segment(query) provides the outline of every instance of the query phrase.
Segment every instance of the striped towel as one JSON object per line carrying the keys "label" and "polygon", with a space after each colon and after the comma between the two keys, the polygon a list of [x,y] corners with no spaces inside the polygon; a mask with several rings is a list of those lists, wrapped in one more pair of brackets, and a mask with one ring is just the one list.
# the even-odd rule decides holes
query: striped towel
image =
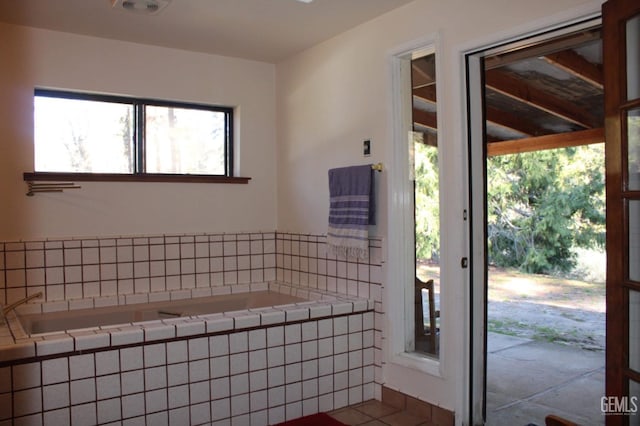
{"label": "striped towel", "polygon": [[373,181],[373,171],[370,165],[363,165],[333,169],[329,170],[329,183],[330,201],[329,222],[327,238],[328,246],[332,253],[346,257],[350,256],[364,259],[368,258],[368,226],[375,224],[375,209]]}

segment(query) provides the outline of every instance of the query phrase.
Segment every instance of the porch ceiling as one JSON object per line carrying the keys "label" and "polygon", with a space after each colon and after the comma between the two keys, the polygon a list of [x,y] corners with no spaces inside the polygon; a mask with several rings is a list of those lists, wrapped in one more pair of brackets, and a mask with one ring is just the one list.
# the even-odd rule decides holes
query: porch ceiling
{"label": "porch ceiling", "polygon": [[[527,48],[485,57],[485,102],[486,136],[489,155],[495,155],[600,142],[604,141],[602,128],[604,123],[603,95],[602,46],[599,29],[590,29]],[[412,72],[414,107],[414,130],[434,134],[437,127],[435,102],[436,104],[435,65],[433,56],[413,61]]]}

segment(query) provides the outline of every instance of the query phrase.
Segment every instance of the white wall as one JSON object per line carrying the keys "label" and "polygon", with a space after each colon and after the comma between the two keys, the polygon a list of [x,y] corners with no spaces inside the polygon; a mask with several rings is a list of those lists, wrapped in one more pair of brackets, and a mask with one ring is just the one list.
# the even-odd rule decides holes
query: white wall
{"label": "white wall", "polygon": [[[0,166],[0,240],[28,239],[50,237],[273,230],[276,225],[275,66],[271,64],[22,27],[0,24]],[[81,183],[83,189],[66,191],[62,194],[39,194],[28,198],[21,173],[33,170],[33,87],[56,88],[230,106],[236,107],[236,153],[240,167],[236,175],[252,177],[248,185],[165,183]]]}
{"label": "white wall", "polygon": [[[440,373],[430,374],[393,363],[387,347],[383,372],[385,385],[460,413],[467,408],[465,377],[468,362],[466,358],[468,310],[468,272],[460,268],[460,258],[466,255],[466,226],[461,217],[466,204],[466,150],[462,51],[523,34],[597,11],[601,2],[589,0],[484,0],[480,2],[464,0],[417,0],[412,3],[358,27],[277,65],[278,137],[278,229],[299,232],[326,233],[328,209],[327,170],[334,167],[382,161],[388,170],[380,176],[381,193],[378,201],[380,220],[375,233],[389,241],[401,239],[402,235],[389,235],[389,206],[394,205],[389,166],[393,166],[390,53],[421,39],[438,38],[437,58],[439,62],[438,91],[443,199],[441,207],[442,245],[442,339]],[[386,265],[384,304],[386,308],[397,306],[390,302],[399,292],[396,265]],[[366,158],[361,155],[362,140],[372,138],[372,157]],[[387,311],[386,328],[395,325],[388,320],[396,314]]]}

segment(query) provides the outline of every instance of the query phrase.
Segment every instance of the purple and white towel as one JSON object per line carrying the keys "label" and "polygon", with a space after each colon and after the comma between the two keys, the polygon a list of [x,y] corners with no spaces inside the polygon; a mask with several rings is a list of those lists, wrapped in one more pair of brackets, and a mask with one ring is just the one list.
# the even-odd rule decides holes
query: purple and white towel
{"label": "purple and white towel", "polygon": [[329,170],[329,184],[330,200],[329,223],[327,237],[327,243],[331,252],[338,255],[356,257],[362,259],[368,258],[368,247],[369,243],[368,226],[375,224],[375,207],[373,177],[373,171],[370,165],[337,168]]}

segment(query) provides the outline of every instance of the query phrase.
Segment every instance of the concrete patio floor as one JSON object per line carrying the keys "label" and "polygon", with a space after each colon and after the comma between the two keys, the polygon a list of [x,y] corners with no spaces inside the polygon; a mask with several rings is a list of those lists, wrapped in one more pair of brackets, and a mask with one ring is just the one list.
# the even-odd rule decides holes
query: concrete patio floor
{"label": "concrete patio floor", "polygon": [[546,415],[555,414],[583,425],[604,425],[605,418],[600,410],[600,399],[604,394],[605,368],[605,355],[603,351],[589,351],[569,346],[504,335],[490,332],[488,336],[487,377],[487,426],[524,426],[531,423],[542,426]]}

